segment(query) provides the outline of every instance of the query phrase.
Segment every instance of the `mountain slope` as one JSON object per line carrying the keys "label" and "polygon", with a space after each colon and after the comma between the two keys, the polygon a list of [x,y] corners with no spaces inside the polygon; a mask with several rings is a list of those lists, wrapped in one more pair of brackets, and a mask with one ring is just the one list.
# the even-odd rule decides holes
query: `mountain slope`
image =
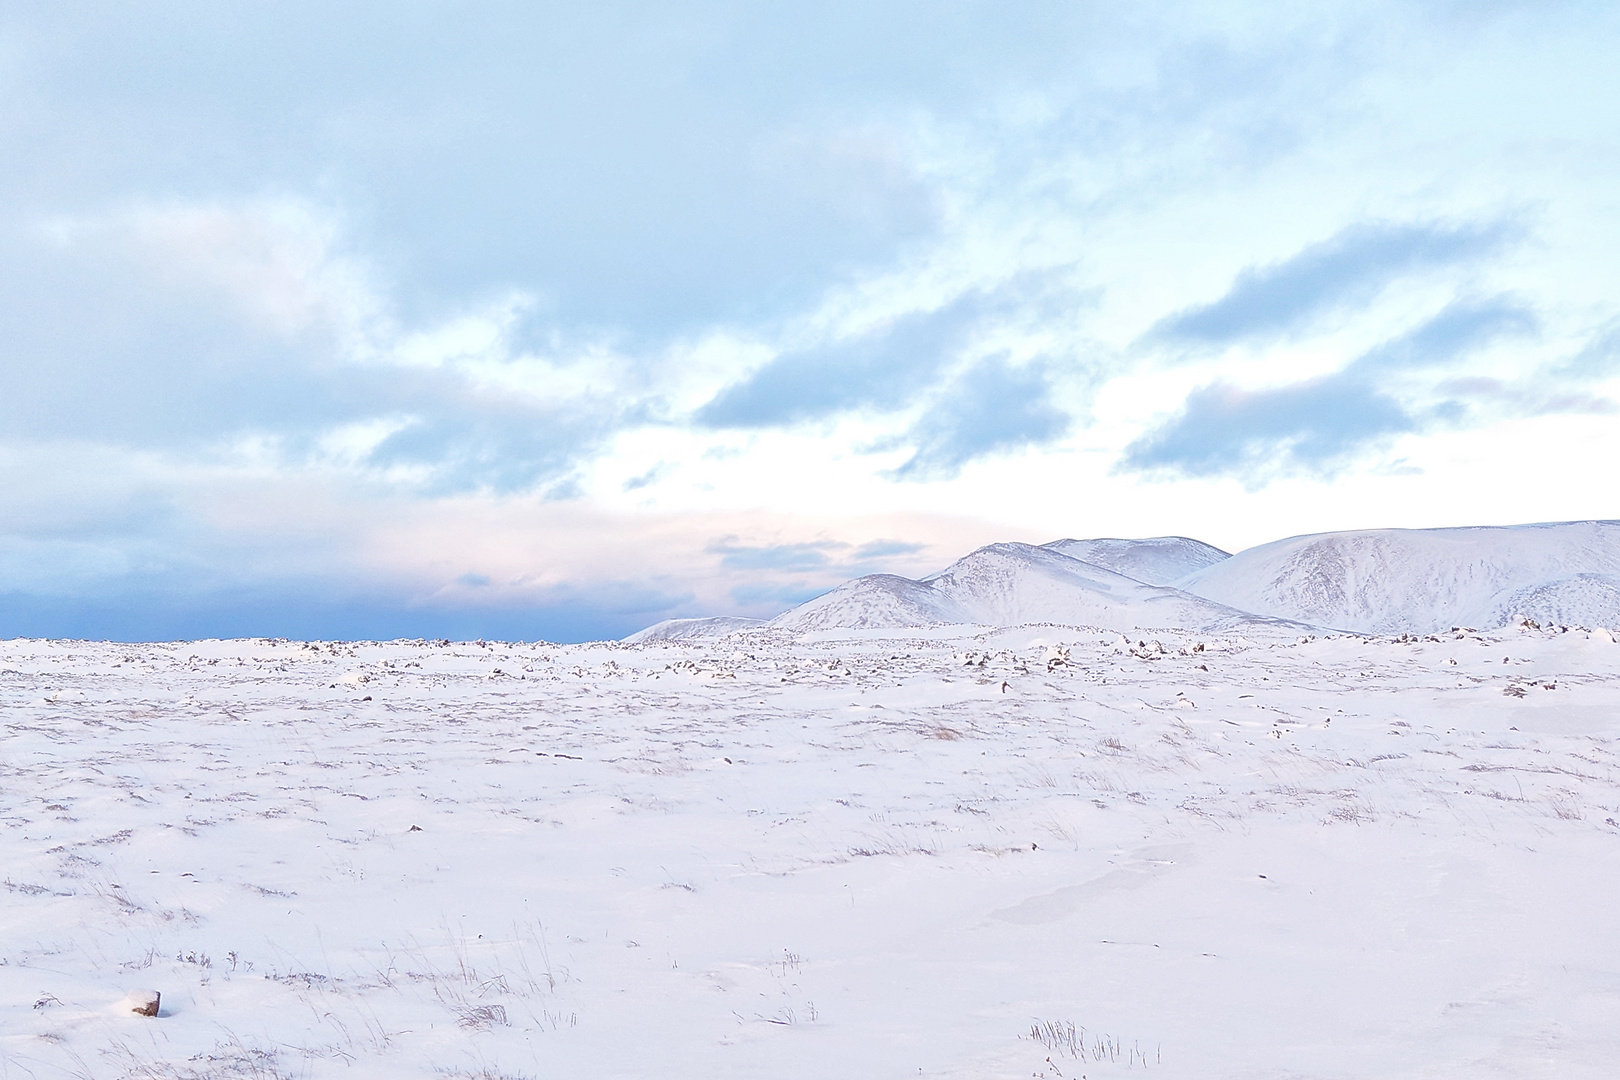
{"label": "mountain slope", "polygon": [[1500,626],[1518,614],[1542,621],[1612,626],[1620,623],[1620,521],[1589,521],[1512,526],[1408,530],[1371,530],[1299,536],[1249,549],[1179,580],[1177,587],[1217,602],[1256,613],[1350,631],[1375,633],[1430,632],[1461,624],[1481,628]]}
{"label": "mountain slope", "polygon": [[715,637],[764,625],[762,620],[746,618],[721,617],[667,619],[622,639],[632,644],[659,641],[675,641]]}
{"label": "mountain slope", "polygon": [[1174,589],[1154,586],[1044,547],[1005,542],[979,549],[936,575],[919,582],[887,574],[856,579],[771,621],[771,627],[792,630],[841,628],[856,629],[920,627],[958,623],[1003,626],[1042,622],[1126,629],[1147,628],[1224,629],[1267,621]]}
{"label": "mountain slope", "polygon": [[1060,540],[1041,546],[1013,543],[989,544],[921,582],[888,574],[855,579],[764,624],[742,619],[669,620],[626,640],[643,641],[712,636],[763,625],[786,630],[906,628],[958,624],[1005,626],[1044,622],[1116,629],[1177,628],[1196,631],[1257,628],[1268,623],[1366,633],[1432,632],[1453,626],[1498,627],[1522,616],[1544,623],[1620,628],[1620,521],[1588,521],[1512,526],[1409,530],[1367,530],[1300,536],[1256,547],[1232,556],[1190,538]]}
{"label": "mountain slope", "polygon": [[1036,622],[1102,626],[1116,629],[1168,627],[1191,629],[1227,628],[1248,621],[1247,614],[1174,589],[1154,586],[1045,547],[1005,542],[979,549],[923,583],[958,603],[978,624],[1013,625]]}
{"label": "mountain slope", "polygon": [[1206,543],[1185,537],[1155,537],[1139,539],[1064,539],[1041,545],[1046,548],[1115,572],[1151,585],[1167,586],[1190,574],[1231,557],[1229,553]]}
{"label": "mountain slope", "polygon": [[970,614],[946,596],[919,582],[895,575],[879,574],[855,579],[776,618],[768,624],[774,628],[798,631],[835,628],[858,629],[922,627],[975,621]]}

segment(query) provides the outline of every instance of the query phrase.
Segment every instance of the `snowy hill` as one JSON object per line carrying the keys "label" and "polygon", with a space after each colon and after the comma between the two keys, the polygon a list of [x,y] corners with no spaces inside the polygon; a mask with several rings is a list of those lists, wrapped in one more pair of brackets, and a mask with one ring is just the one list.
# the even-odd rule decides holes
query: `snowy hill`
{"label": "snowy hill", "polygon": [[1520,615],[1544,622],[1601,626],[1620,625],[1620,521],[1587,521],[1530,525],[1412,530],[1372,530],[1300,536],[1252,548],[1181,579],[1176,586],[1217,602],[1248,611],[1343,630],[1372,633],[1431,632],[1455,626],[1497,627]]}
{"label": "snowy hill", "polygon": [[1500,626],[1520,614],[1541,624],[1608,628],[1620,625],[1620,577],[1595,574],[1580,574],[1575,576],[1520,590],[1498,603],[1490,619],[1479,620],[1479,625]]}
{"label": "snowy hill", "polygon": [[1227,628],[1249,621],[1247,614],[1174,589],[1154,586],[1047,548],[1015,543],[993,544],[971,554],[924,582],[957,603],[974,617],[972,621],[988,625],[1014,625],[1037,622],[1103,626],[1111,628],[1174,627],[1189,629]]}
{"label": "snowy hill", "polygon": [[860,629],[918,627],[973,622],[972,616],[948,597],[925,584],[895,575],[879,574],[858,578],[779,616],[768,624],[775,628],[797,631],[828,629]]}
{"label": "snowy hill", "polygon": [[1072,557],[1048,547],[1005,542],[981,548],[936,575],[919,582],[889,574],[859,578],[773,620],[771,626],[787,630],[893,628],[961,623],[1004,626],[1041,622],[1126,629],[1164,627],[1201,630],[1226,629],[1261,621],[1239,611],[1175,589],[1155,586]]}
{"label": "snowy hill", "polygon": [[635,644],[663,641],[675,641],[715,637],[764,625],[762,620],[737,617],[709,617],[667,619],[623,639],[626,643]]}
{"label": "snowy hill", "polygon": [[708,637],[761,626],[784,630],[887,629],[963,624],[998,626],[1050,623],[1124,630],[1156,628],[1214,631],[1275,625],[1366,633],[1428,633],[1456,626],[1494,629],[1523,616],[1545,624],[1620,627],[1620,523],[1615,520],[1509,526],[1408,530],[1369,530],[1300,536],[1251,548],[1235,555],[1190,538],[1059,540],[1040,546],[1017,543],[989,544],[922,581],[882,574],[855,579],[770,621],[711,619],[668,620],[625,640],[636,642]]}
{"label": "snowy hill", "polygon": [[1140,539],[1065,539],[1046,543],[1043,547],[1151,585],[1167,586],[1188,575],[1231,557],[1229,553],[1200,541],[1184,537],[1155,537]]}

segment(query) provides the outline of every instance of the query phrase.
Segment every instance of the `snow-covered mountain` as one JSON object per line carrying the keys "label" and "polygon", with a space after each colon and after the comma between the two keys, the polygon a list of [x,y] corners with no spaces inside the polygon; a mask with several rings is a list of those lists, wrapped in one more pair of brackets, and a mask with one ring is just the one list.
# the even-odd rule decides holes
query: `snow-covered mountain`
{"label": "snow-covered mountain", "polygon": [[1044,547],[1151,585],[1167,586],[1190,574],[1231,557],[1229,553],[1200,541],[1184,537],[1155,537],[1139,539],[1065,539],[1046,543]]}
{"label": "snow-covered mountain", "polygon": [[856,579],[771,621],[771,627],[790,630],[841,628],[896,628],[961,623],[1001,626],[1043,622],[1125,629],[1165,627],[1201,630],[1226,629],[1260,621],[1245,613],[1175,589],[1152,585],[1046,547],[1004,542],[979,549],[938,574],[918,582],[887,574]]}
{"label": "snow-covered mountain", "polygon": [[1427,633],[1456,626],[1495,629],[1523,616],[1545,624],[1620,627],[1620,521],[1586,521],[1510,526],[1409,530],[1389,529],[1316,534],[1268,543],[1234,555],[1190,538],[1059,540],[1040,546],[1017,543],[991,544],[921,581],[883,574],[857,578],[766,623],[740,619],[668,620],[626,640],[645,641],[708,637],[759,626],[783,630],[886,629],[963,624],[1009,626],[1041,622],[1122,630],[1158,628],[1210,631],[1277,625],[1368,633]]}
{"label": "snow-covered mountain", "polygon": [[1136,627],[1225,628],[1250,620],[1243,612],[1170,588],[1155,586],[1048,548],[1007,542],[979,549],[924,582],[953,600],[974,617],[972,621],[988,625],[1013,625],[1035,622],[1104,626],[1123,629]]}
{"label": "snow-covered mountain", "polygon": [[1199,570],[1176,582],[1181,589],[1242,610],[1343,630],[1371,633],[1430,632],[1455,626],[1497,627],[1520,615],[1544,622],[1601,626],[1620,625],[1620,521],[1586,521],[1513,526],[1404,530],[1371,530],[1307,535],[1261,545]]}

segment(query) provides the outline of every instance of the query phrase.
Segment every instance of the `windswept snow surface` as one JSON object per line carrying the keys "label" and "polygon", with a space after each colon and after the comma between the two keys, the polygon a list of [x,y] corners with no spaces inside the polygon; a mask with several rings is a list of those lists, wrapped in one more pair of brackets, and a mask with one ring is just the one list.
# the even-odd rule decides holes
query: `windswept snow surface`
{"label": "windswept snow surface", "polygon": [[[933,636],[766,632],[704,642],[551,646],[215,642],[146,646],[27,641],[0,642],[0,866],[0,1076],[104,1078],[864,1078],[1613,1077],[1620,1046],[1620,648],[1606,632],[1517,630],[1403,641],[1329,638],[1263,646],[1223,635],[1138,638],[1044,628]],[[110,1007],[138,986],[162,992],[160,1017],[115,1016]]]}
{"label": "windswept snow surface", "polygon": [[1296,537],[1252,548],[1176,582],[1183,589],[1242,610],[1336,629],[1372,633],[1431,632],[1457,626],[1496,628],[1522,615],[1540,622],[1609,626],[1620,624],[1620,521],[1588,521],[1514,526],[1341,532]]}
{"label": "windswept snow surface", "polygon": [[1255,627],[1270,622],[1178,590],[1153,586],[1044,546],[1000,542],[980,549],[921,582],[892,575],[874,575],[856,579],[775,619],[770,626],[783,630],[901,628],[961,624],[1004,626],[1045,623],[1130,630],[1157,627],[1207,630]]}
{"label": "windswept snow surface", "polygon": [[1190,574],[1230,557],[1229,553],[1201,541],[1183,537],[1156,537],[1139,539],[1067,539],[1050,542],[1045,547],[1151,585],[1169,586]]}
{"label": "windswept snow surface", "polygon": [[686,618],[665,620],[629,636],[623,640],[632,644],[660,641],[671,641],[723,636],[728,634],[761,626],[762,620],[734,617],[707,617],[703,618]]}

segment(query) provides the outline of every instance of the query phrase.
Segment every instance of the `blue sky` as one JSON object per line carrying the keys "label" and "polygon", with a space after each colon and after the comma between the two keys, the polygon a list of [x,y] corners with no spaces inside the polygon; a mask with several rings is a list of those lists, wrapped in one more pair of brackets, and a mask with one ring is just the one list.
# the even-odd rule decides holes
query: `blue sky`
{"label": "blue sky", "polygon": [[601,637],[681,614],[771,614],[857,573],[929,573],[985,541],[1104,535],[1190,534],[1230,549],[1311,530],[1620,516],[1601,463],[1620,455],[1620,306],[1613,253],[1620,244],[1620,10],[1599,3],[1049,4],[476,4],[395,0],[387,4],[13,3],[0,10],[0,289],[0,634],[165,638],[219,635]]}

